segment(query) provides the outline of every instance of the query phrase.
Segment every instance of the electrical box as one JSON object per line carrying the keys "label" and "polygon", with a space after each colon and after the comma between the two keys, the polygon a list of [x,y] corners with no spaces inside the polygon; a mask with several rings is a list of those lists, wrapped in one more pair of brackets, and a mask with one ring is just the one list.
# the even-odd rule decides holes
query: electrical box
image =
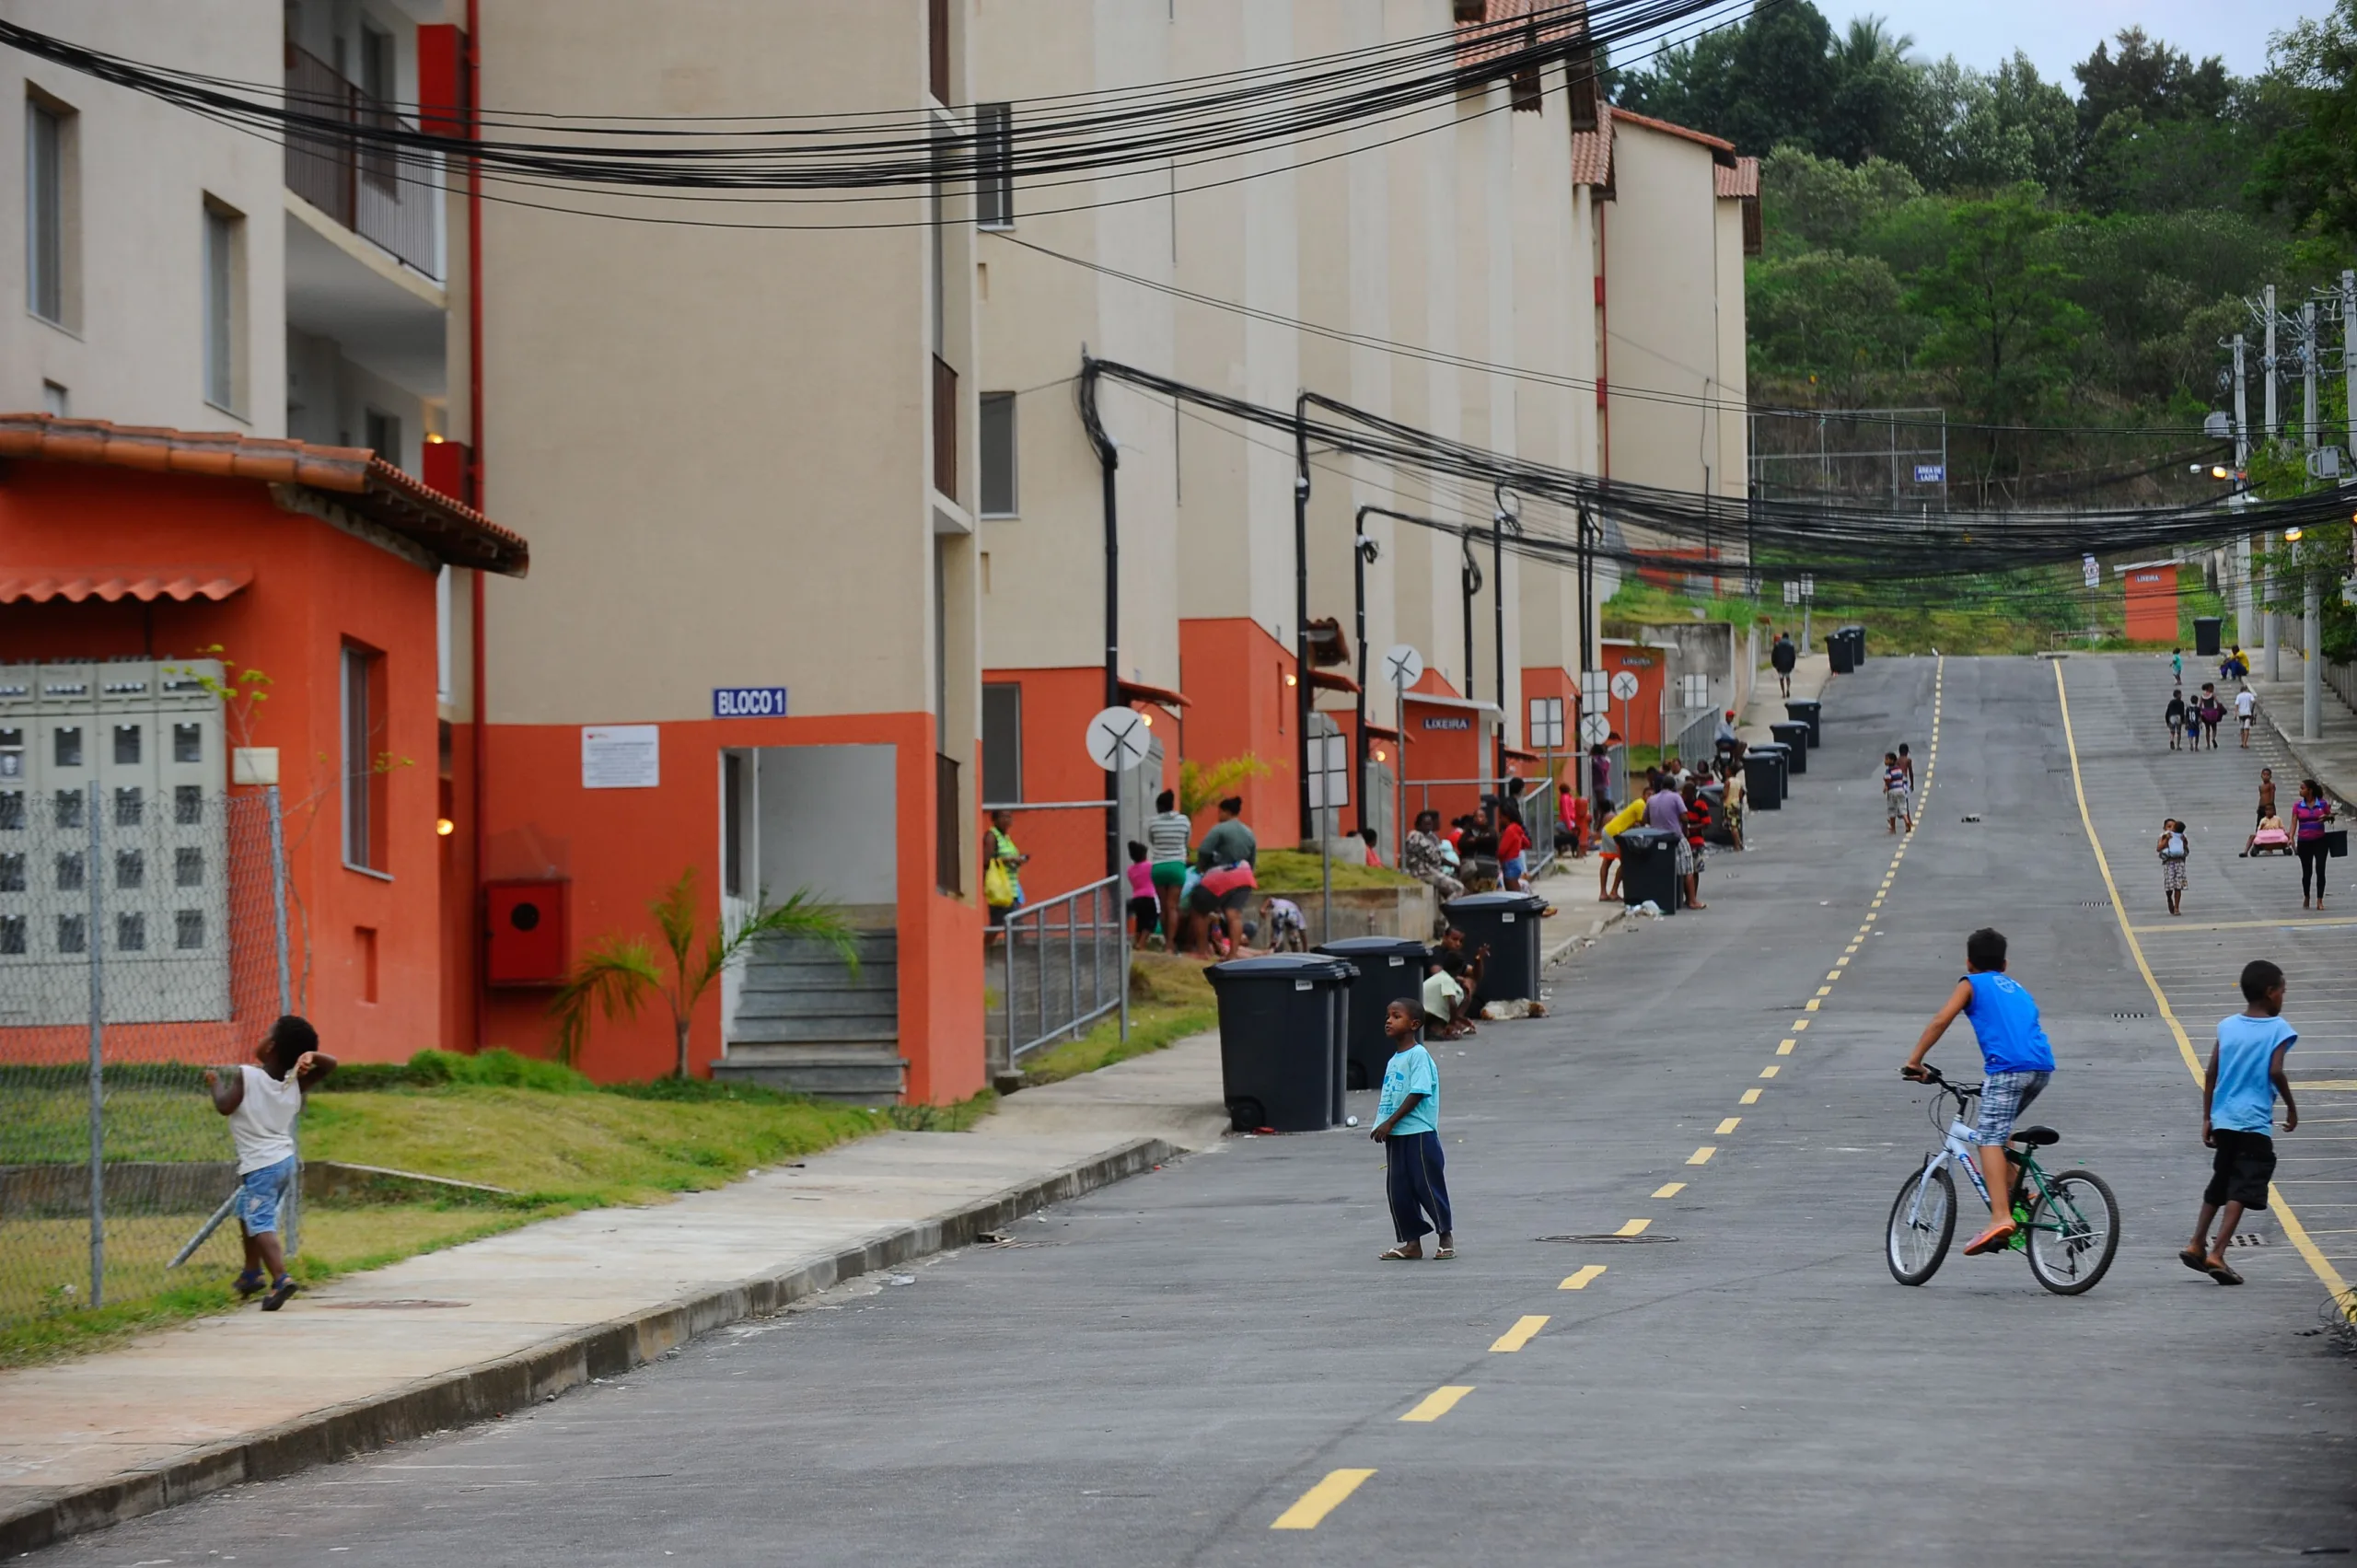
{"label": "electrical box", "polygon": [[569,956],[568,923],[569,882],[558,879],[495,881],[485,884],[487,948],[485,976],[489,985],[543,986],[560,984],[565,978]]}

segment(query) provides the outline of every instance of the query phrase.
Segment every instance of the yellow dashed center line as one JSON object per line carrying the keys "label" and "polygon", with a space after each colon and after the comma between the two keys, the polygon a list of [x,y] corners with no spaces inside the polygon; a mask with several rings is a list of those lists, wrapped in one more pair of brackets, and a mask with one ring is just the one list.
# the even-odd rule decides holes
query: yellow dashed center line
{"label": "yellow dashed center line", "polygon": [[1762,1091],[1756,1087],[1745,1089],[1740,1097],[1739,1103],[1748,1106],[1756,1103],[1759,1100]]}
{"label": "yellow dashed center line", "polygon": [[1716,1135],[1724,1136],[1731,1133],[1738,1127],[1740,1117],[1729,1117],[1723,1120],[1716,1128]]}
{"label": "yellow dashed center line", "polygon": [[1550,1319],[1546,1315],[1527,1315],[1520,1318],[1514,1326],[1493,1342],[1490,1348],[1491,1353],[1508,1353],[1517,1352],[1528,1343]]}
{"label": "yellow dashed center line", "polygon": [[1777,1054],[1781,1056],[1788,1056],[1792,1054],[1796,1045],[1796,1040],[1789,1038],[1781,1041],[1777,1048]]}
{"label": "yellow dashed center line", "polygon": [[1624,1237],[1641,1235],[1650,1225],[1650,1218],[1640,1217],[1628,1220],[1616,1231],[1615,1235]]}
{"label": "yellow dashed center line", "polygon": [[1698,1148],[1686,1163],[1689,1166],[1701,1166],[1708,1163],[1715,1153],[1715,1147],[1712,1145],[1704,1145]]}
{"label": "yellow dashed center line", "polygon": [[1807,1012],[1816,1012],[1821,1009],[1821,1000],[1817,998],[1812,998],[1805,1002],[1805,1007]]}
{"label": "yellow dashed center line", "polygon": [[1672,1198],[1684,1190],[1686,1183],[1678,1180],[1664,1184],[1650,1195],[1656,1200]]}
{"label": "yellow dashed center line", "polygon": [[1271,1528],[1283,1530],[1306,1530],[1314,1528],[1334,1509],[1376,1471],[1372,1469],[1338,1469],[1329,1472],[1272,1522]]}
{"label": "yellow dashed center line", "polygon": [[1809,1026],[1810,1020],[1804,1017],[1795,1019],[1791,1026],[1796,1032],[1805,1030]]}
{"label": "yellow dashed center line", "polygon": [[1779,1075],[1780,1067],[1773,1063],[1763,1067],[1759,1074],[1762,1079],[1772,1079]]}
{"label": "yellow dashed center line", "polygon": [[1474,1390],[1473,1386],[1450,1385],[1436,1388],[1411,1410],[1399,1418],[1402,1423],[1429,1423],[1437,1421]]}
{"label": "yellow dashed center line", "polygon": [[1583,1266],[1561,1283],[1559,1289],[1570,1291],[1584,1290],[1593,1282],[1607,1272],[1607,1265],[1590,1264]]}

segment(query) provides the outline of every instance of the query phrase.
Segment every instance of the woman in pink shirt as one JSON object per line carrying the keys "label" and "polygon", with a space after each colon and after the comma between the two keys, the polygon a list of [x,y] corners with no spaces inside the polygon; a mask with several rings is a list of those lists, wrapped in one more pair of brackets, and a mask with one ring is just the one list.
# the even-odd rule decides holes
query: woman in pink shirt
{"label": "woman in pink shirt", "polygon": [[2332,819],[2332,809],[2317,781],[2311,778],[2301,781],[2299,796],[2292,808],[2294,820],[2294,848],[2301,869],[2304,909],[2310,908],[2310,889],[2313,877],[2314,908],[2321,910],[2324,904],[2327,857],[2324,838],[2327,823]]}

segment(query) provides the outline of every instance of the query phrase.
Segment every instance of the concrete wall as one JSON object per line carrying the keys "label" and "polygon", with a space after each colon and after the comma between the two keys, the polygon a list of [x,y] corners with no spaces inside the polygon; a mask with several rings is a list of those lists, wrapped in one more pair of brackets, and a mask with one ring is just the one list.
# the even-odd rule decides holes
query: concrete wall
{"label": "concrete wall", "polygon": [[[203,121],[147,97],[0,49],[0,167],[9,170],[0,229],[0,408],[42,411],[45,381],[64,388],[72,414],[117,422],[273,436],[283,435],[284,357],[283,314],[284,153],[279,144]],[[87,5],[69,0],[12,0],[9,19],[102,51],[239,81],[274,83],[282,77],[281,15],[274,6]],[[67,173],[69,318],[63,327],[38,319],[28,308],[25,177],[29,96],[71,109]],[[208,200],[244,216],[238,330],[242,361],[234,408],[216,407],[204,398],[203,219]]]}
{"label": "concrete wall", "polygon": [[774,903],[805,888],[833,901],[852,905],[890,905],[896,897],[895,790],[893,748],[875,744],[761,748],[756,751],[759,828],[759,886]]}

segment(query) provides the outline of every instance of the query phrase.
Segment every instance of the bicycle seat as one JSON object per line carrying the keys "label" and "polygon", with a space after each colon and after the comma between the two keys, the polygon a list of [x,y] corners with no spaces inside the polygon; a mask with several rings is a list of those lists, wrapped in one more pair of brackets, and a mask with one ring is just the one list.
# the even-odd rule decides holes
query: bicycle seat
{"label": "bicycle seat", "polygon": [[2052,1129],[2042,1125],[2016,1127],[2012,1133],[2013,1141],[2033,1146],[2046,1146],[2057,1144],[2060,1138],[2059,1132]]}

